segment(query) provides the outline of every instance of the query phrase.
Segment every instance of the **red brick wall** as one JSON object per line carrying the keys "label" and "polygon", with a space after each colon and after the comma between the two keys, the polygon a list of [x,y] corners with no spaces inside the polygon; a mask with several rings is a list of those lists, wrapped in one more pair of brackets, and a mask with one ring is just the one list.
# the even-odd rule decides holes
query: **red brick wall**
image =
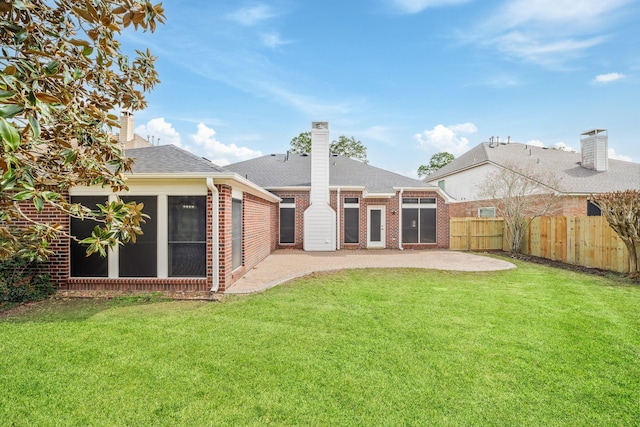
{"label": "red brick wall", "polygon": [[[42,273],[49,274],[59,289],[66,289],[68,285],[67,281],[69,274],[69,238],[61,234],[59,237],[50,243],[50,247],[53,253],[49,258],[47,262],[40,264],[39,269]],[[24,202],[20,204],[21,210],[31,219],[36,221],[53,225],[61,225],[63,233],[68,233],[70,229],[70,221],[69,216],[58,210],[50,206],[46,206],[42,212],[39,214],[31,202]],[[14,221],[13,225],[21,227],[28,225],[26,220]],[[68,199],[68,193],[64,192],[62,196]]]}
{"label": "red brick wall", "polygon": [[303,225],[304,211],[310,206],[310,195],[309,191],[283,191],[276,194],[282,198],[288,198],[293,197],[295,200],[295,243],[291,244],[281,244],[279,241],[279,205],[276,206],[277,211],[275,219],[275,240],[277,249],[303,249],[303,241],[304,229]]}
{"label": "red brick wall", "polygon": [[232,188],[227,185],[216,185],[218,190],[219,204],[218,234],[219,250],[218,256],[219,270],[219,291],[223,291],[228,288],[233,281],[232,276],[232,242],[231,238],[232,234]]}
{"label": "red brick wall", "polygon": [[[341,249],[367,249],[367,207],[372,206],[384,206],[386,214],[385,231],[385,247],[389,249],[399,249],[399,216],[401,212],[399,205],[399,191],[393,198],[382,198],[376,199],[370,198],[362,199],[362,191],[340,191],[340,198],[339,226],[338,237]],[[420,244],[402,245],[407,249],[448,248],[449,244],[449,206],[437,192],[405,192],[403,197],[437,197],[437,244]],[[296,235],[294,244],[277,244],[277,249],[288,248],[303,249],[303,221],[304,211],[309,207],[309,191],[285,191],[276,193],[282,198],[287,197],[294,197],[296,202]],[[358,243],[344,243],[344,198],[357,197],[359,202],[360,227]],[[337,210],[337,190],[331,190],[330,195],[330,204],[333,209]],[[279,234],[279,227],[275,232]]]}
{"label": "red brick wall", "polygon": [[436,217],[437,226],[436,239],[436,243],[430,244],[413,244],[403,243],[403,248],[406,249],[435,249],[433,248],[445,249],[449,248],[449,220],[450,216],[449,211],[450,205],[446,203],[444,199],[436,192],[429,192],[405,191],[402,195],[403,198],[430,198],[435,197],[437,206]]}
{"label": "red brick wall", "polygon": [[278,203],[269,202],[249,194],[245,194],[243,200],[243,273],[251,269],[275,250],[278,236],[274,229],[273,224],[277,224],[278,216]]}
{"label": "red brick wall", "polygon": [[[559,209],[552,212],[547,216],[587,216],[587,196],[563,196],[560,205]],[[468,201],[470,202],[451,203],[449,206],[450,217],[478,217],[478,207],[499,207],[500,203],[499,201]]]}

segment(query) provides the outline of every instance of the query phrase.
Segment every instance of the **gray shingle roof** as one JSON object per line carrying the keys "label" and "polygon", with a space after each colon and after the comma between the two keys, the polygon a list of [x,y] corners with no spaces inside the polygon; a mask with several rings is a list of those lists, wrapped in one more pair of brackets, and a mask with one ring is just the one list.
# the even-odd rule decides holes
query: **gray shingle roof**
{"label": "gray shingle roof", "polygon": [[205,159],[173,145],[163,145],[157,146],[145,147],[125,150],[125,154],[134,159],[133,170],[133,174],[170,174],[201,173],[206,174],[220,172],[229,172],[225,169],[220,167]]}
{"label": "gray shingle roof", "polygon": [[[286,154],[269,155],[229,165],[226,168],[267,189],[274,189],[288,187],[310,187],[311,173],[311,155],[305,155],[290,153],[287,160],[285,161]],[[424,182],[407,177],[348,158],[341,156],[330,156],[330,186],[364,186],[369,193],[394,193],[393,187],[429,187]]]}
{"label": "gray shingle roof", "polygon": [[560,180],[563,193],[591,193],[617,191],[628,189],[640,189],[640,164],[612,159],[608,161],[609,165],[608,170],[600,172],[581,167],[581,154],[552,149],[526,145],[519,143],[502,144],[491,146],[487,143],[481,143],[436,172],[427,178],[431,181],[438,180],[462,170],[489,162],[502,166],[514,165],[521,168],[528,166],[553,172]]}

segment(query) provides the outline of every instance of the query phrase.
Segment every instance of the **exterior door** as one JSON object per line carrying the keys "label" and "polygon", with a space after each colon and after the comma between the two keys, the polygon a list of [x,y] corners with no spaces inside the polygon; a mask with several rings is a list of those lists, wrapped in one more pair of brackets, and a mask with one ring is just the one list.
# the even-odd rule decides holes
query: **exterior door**
{"label": "exterior door", "polygon": [[385,225],[386,221],[385,216],[385,206],[368,206],[367,210],[368,212],[367,218],[368,216],[367,245],[368,248],[385,248]]}

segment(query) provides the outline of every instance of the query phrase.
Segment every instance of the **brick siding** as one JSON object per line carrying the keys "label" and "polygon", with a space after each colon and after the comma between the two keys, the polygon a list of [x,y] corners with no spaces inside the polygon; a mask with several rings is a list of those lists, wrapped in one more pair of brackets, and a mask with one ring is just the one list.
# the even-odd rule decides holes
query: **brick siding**
{"label": "brick siding", "polygon": [[[348,191],[340,191],[340,199],[339,228],[338,237],[341,249],[367,249],[367,242],[368,206],[384,206],[386,214],[385,223],[385,249],[398,249],[400,233],[398,228],[401,211],[399,207],[399,192],[392,198],[363,198],[361,191]],[[435,197],[437,201],[437,242],[433,244],[402,244],[405,249],[449,248],[449,206],[437,192],[422,192],[405,192],[402,197]],[[283,191],[276,194],[282,198],[291,197],[295,198],[295,217],[296,221],[295,244],[280,244],[278,235],[276,239],[278,249],[303,249],[303,223],[304,211],[309,207],[309,191]],[[344,243],[344,199],[357,197],[359,201],[359,217],[360,226],[358,243]],[[330,190],[330,205],[335,211],[337,208],[337,190]],[[275,230],[279,235],[279,224]]]}
{"label": "brick siding", "polygon": [[[588,200],[587,196],[562,196],[562,200],[559,209],[552,212],[546,216],[586,216]],[[449,211],[452,217],[478,217],[478,209],[481,207],[500,207],[500,201],[492,200],[484,200],[480,201],[474,201],[455,203],[449,204]]]}

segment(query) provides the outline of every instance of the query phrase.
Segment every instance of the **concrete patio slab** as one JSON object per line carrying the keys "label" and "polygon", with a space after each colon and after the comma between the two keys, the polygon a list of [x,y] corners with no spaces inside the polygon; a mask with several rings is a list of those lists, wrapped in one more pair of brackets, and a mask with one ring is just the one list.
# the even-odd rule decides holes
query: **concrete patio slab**
{"label": "concrete patio slab", "polygon": [[471,253],[445,250],[403,250],[344,251],[330,252],[307,252],[300,250],[277,250],[271,254],[228,289],[224,294],[246,294],[260,292],[295,278],[304,276],[315,272],[347,269],[368,268],[416,268],[461,271],[494,271],[515,268],[514,264],[506,261]]}

